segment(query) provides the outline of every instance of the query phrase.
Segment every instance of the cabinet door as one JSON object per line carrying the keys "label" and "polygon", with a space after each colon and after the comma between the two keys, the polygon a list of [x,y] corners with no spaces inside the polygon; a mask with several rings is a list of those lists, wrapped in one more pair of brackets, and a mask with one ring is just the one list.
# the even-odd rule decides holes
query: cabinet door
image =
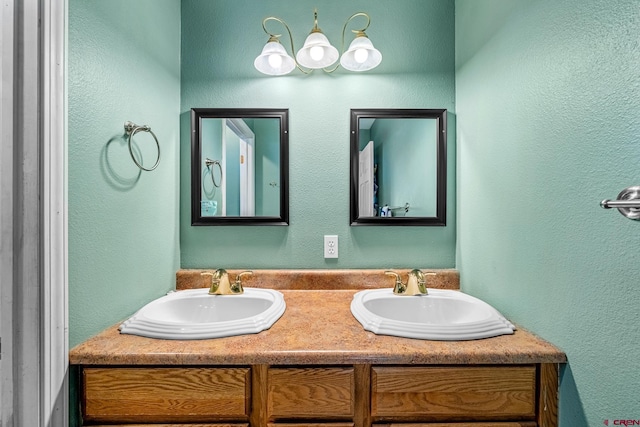
{"label": "cabinet door", "polygon": [[339,423],[335,422],[321,423],[312,423],[307,422],[303,423],[271,423],[267,424],[267,427],[354,427],[354,423]]}
{"label": "cabinet door", "polygon": [[469,422],[447,423],[417,423],[408,424],[410,423],[373,424],[373,427],[535,427],[538,425],[534,422],[524,421],[522,422]]}
{"label": "cabinet door", "polygon": [[84,368],[83,373],[83,417],[85,422],[100,423],[160,423],[226,421],[248,421],[250,394],[250,368],[120,368],[104,367],[106,368]]}
{"label": "cabinet door", "polygon": [[533,421],[510,422],[483,423],[433,423],[411,424],[404,423],[390,424],[373,424],[373,427],[535,427],[538,425]]}
{"label": "cabinet door", "polygon": [[294,419],[324,419],[328,420],[351,419],[354,415],[354,371],[353,367],[341,368],[317,368],[270,368],[268,372],[267,409],[269,420]]}
{"label": "cabinet door", "polygon": [[193,424],[188,424],[120,424],[98,425],[93,425],[90,427],[249,427],[249,424],[227,423],[221,424],[223,423],[210,424],[212,423],[200,424]]}
{"label": "cabinet door", "polygon": [[404,420],[408,421],[489,420],[533,420],[535,416],[536,367],[528,366],[459,366],[427,367],[373,367],[372,372],[372,415],[375,421],[387,421]]}

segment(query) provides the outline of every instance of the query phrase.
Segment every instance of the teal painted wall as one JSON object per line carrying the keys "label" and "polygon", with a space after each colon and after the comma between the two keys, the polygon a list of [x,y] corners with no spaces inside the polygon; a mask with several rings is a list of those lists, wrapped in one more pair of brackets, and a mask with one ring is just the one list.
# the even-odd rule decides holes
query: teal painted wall
{"label": "teal painted wall", "polygon": [[278,216],[280,212],[279,196],[280,192],[280,150],[279,141],[280,129],[278,120],[274,119],[255,119],[253,122],[253,128],[255,135],[255,167],[256,215],[261,216]]}
{"label": "teal painted wall", "polygon": [[605,420],[640,419],[640,309],[640,259],[639,250],[640,223],[626,219],[616,211],[605,211],[598,206],[603,198],[614,198],[624,187],[640,184],[640,5],[638,1],[563,0],[514,1],[510,0],[456,0],[456,95],[458,159],[458,260],[463,290],[487,300],[511,319],[554,343],[566,352],[570,362],[561,375],[560,416],[562,427],[602,426]]}
{"label": "teal painted wall", "polygon": [[[455,96],[454,1],[435,0],[339,1],[283,0],[276,2],[259,2],[247,0],[218,0],[214,1],[182,0],[181,141],[181,267],[322,268],[455,267],[455,120],[450,116],[449,131],[448,227],[349,227],[349,124],[351,108],[446,108],[453,113]],[[191,227],[190,222],[189,108],[216,107],[289,108],[290,119],[290,227]],[[273,15],[284,19],[291,27],[296,47],[300,47],[313,26],[313,8],[319,9],[319,25],[334,44],[339,46],[343,23],[355,12],[366,11],[372,16],[367,34],[383,55],[383,62],[375,71],[362,74],[339,71],[333,74],[318,72],[306,76],[299,72],[283,77],[267,77],[255,70],[252,63],[268,39],[260,24],[265,17]],[[340,259],[327,261],[322,257],[323,234],[337,234],[340,239]],[[271,22],[276,33],[287,32]]]}
{"label": "teal painted wall", "polygon": [[[68,143],[69,269],[69,339],[72,346],[130,315],[143,304],[172,288],[179,265],[178,219],[180,64],[180,3],[176,0],[121,0],[101,1],[69,0],[68,84]],[[152,172],[140,172],[130,157],[122,128],[126,120],[149,125],[158,137],[162,149],[160,165]],[[156,158],[155,144],[150,135],[138,133],[134,139],[134,147],[146,166],[151,166]]]}
{"label": "teal painted wall", "polygon": [[359,150],[361,151],[366,147],[367,143],[371,140],[370,133],[370,129],[360,129],[359,138]]}
{"label": "teal painted wall", "polygon": [[231,216],[240,216],[240,210],[240,139],[229,127],[225,126],[224,130],[225,138],[225,159],[226,171],[224,179],[226,180],[226,215]]}

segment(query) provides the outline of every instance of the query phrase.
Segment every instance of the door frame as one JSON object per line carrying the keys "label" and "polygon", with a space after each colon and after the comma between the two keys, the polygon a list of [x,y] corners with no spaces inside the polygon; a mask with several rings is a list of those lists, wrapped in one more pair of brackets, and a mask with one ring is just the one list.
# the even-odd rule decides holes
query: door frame
{"label": "door frame", "polygon": [[66,64],[65,49],[68,0],[7,0],[0,5],[1,40],[0,44],[2,96],[0,102],[0,189],[1,194],[0,215],[1,250],[0,255],[0,312],[0,336],[2,340],[0,363],[0,424],[8,426],[26,425],[54,427],[68,426],[68,379],[67,246],[66,98],[65,79]]}
{"label": "door frame", "polygon": [[230,118],[225,120],[225,124],[239,137],[240,143],[240,153],[242,157],[240,168],[240,216],[255,216],[255,134],[242,118]]}

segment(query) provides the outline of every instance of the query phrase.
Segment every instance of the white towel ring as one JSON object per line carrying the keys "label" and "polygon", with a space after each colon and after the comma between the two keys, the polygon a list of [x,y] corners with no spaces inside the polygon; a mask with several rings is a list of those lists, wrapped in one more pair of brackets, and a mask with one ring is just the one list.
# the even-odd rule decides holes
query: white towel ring
{"label": "white towel ring", "polygon": [[[160,146],[157,138],[149,126],[145,125],[140,126],[130,121],[126,121],[124,124],[125,133],[128,135],[128,144],[129,150],[131,157],[134,162],[141,170],[148,171],[153,171],[158,166],[160,159]],[[141,131],[149,132],[152,135],[155,141],[157,147],[158,153],[157,158],[153,166],[149,168],[146,168],[138,162],[133,152],[132,145],[132,139],[135,134]]]}

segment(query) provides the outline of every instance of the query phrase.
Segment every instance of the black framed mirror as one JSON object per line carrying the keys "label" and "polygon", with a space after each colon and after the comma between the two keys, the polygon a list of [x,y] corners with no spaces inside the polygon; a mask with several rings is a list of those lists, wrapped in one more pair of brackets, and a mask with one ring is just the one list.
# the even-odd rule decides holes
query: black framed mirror
{"label": "black framed mirror", "polygon": [[446,131],[446,109],[351,109],[350,155],[350,225],[387,225],[446,226],[446,150],[447,146]]}
{"label": "black framed mirror", "polygon": [[289,220],[288,147],[288,109],[244,109],[192,108],[191,114],[191,199],[192,225],[288,225]]}

